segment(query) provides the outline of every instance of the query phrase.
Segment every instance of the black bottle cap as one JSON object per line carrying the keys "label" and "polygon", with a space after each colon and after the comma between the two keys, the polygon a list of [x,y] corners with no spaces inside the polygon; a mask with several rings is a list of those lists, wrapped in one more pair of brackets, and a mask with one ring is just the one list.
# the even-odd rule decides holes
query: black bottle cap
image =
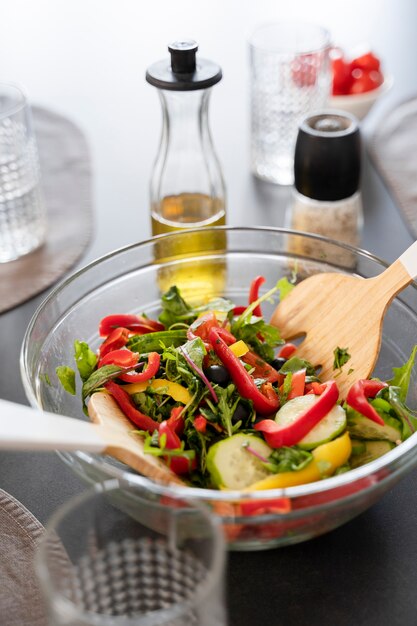
{"label": "black bottle cap", "polygon": [[146,75],[146,80],[155,87],[168,90],[185,91],[203,89],[210,87],[214,85],[221,80],[222,76],[221,68],[216,64],[208,60],[200,58],[196,59],[196,53],[198,49],[197,43],[193,40],[181,40],[169,44],[168,49],[172,58],[157,62],[148,68]]}
{"label": "black bottle cap", "polygon": [[296,143],[294,161],[294,177],[296,190],[303,195],[313,199],[324,201],[335,201],[350,197],[359,190],[360,176],[361,154],[359,124],[355,117],[343,111],[327,110],[305,118],[300,125]]}

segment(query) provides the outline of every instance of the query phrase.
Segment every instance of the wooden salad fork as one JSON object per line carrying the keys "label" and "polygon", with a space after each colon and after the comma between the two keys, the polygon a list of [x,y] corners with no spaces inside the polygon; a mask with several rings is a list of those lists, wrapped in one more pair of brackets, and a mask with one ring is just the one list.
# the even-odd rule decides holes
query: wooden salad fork
{"label": "wooden salad fork", "polygon": [[[338,273],[324,273],[313,275],[300,282],[284,300],[278,305],[271,317],[271,324],[279,328],[283,337],[288,341],[307,335],[293,355],[309,361],[314,365],[321,366],[320,376],[322,380],[336,379],[340,392],[340,398],[345,398],[350,386],[358,379],[368,378],[374,369],[380,350],[383,320],[386,311],[394,297],[417,277],[417,242],[414,242],[396,261],[378,276],[366,279]],[[339,371],[334,369],[334,352],[336,348],[346,349],[351,357]]]}
{"label": "wooden salad fork", "polygon": [[99,392],[92,395],[88,408],[92,423],[43,411],[0,399],[0,449],[23,450],[43,450],[82,451],[110,455],[128,465],[143,475],[164,483],[185,484],[162,460],[144,452],[143,437],[133,433],[135,426],[127,419],[111,396],[107,393]]}

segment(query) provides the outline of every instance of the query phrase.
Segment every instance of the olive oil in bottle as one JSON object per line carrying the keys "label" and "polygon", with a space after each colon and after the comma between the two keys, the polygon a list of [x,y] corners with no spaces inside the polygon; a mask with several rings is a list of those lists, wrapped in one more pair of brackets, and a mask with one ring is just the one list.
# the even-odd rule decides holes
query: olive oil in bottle
{"label": "olive oil in bottle", "polygon": [[[196,65],[197,44],[193,41],[180,41],[170,45],[171,62],[163,61],[156,63],[149,68],[146,75],[148,82],[158,88],[163,112],[162,136],[151,179],[151,218],[153,235],[173,234],[155,242],[155,262],[159,263],[158,278],[159,288],[164,292],[175,283],[187,299],[206,299],[222,293],[225,279],[225,264],[223,254],[226,247],[226,234],[210,227],[225,225],[225,188],[220,165],[215,152],[208,124],[208,106],[211,89],[222,77],[220,66],[201,58]],[[191,233],[191,229],[202,229]]]}
{"label": "olive oil in bottle", "polygon": [[[161,262],[174,261],[174,265],[169,265],[160,269],[158,275],[160,289],[164,292],[174,283],[179,287],[183,296],[190,300],[208,299],[222,293],[225,280],[224,274],[225,266],[222,256],[226,247],[226,234],[221,231],[212,231],[211,227],[225,225],[224,202],[220,199],[211,199],[208,195],[197,193],[183,193],[176,196],[163,197],[159,211],[152,212],[152,235],[158,235],[168,233],[182,233],[182,236],[167,238],[156,244],[156,256]],[[190,232],[190,229],[203,229],[198,232]]]}

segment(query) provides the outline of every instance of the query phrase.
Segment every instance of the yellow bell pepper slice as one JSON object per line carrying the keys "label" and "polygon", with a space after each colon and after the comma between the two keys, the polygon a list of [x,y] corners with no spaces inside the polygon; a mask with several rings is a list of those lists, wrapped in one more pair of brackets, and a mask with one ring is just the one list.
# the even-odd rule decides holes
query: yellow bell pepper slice
{"label": "yellow bell pepper slice", "polygon": [[337,468],[346,463],[350,456],[352,447],[350,438],[347,432],[341,436],[330,442],[320,445],[312,451],[313,459],[306,467],[298,471],[278,473],[261,480],[249,486],[245,491],[254,491],[270,489],[285,488],[314,482],[330,476],[335,472]]}
{"label": "yellow bell pepper slice", "polygon": [[155,391],[162,391],[173,398],[175,401],[187,404],[192,398],[190,391],[178,383],[164,379],[153,379],[151,382],[147,381],[136,383],[131,383],[123,386],[124,390],[131,394],[139,393],[144,391],[149,388]]}
{"label": "yellow bell pepper slice", "polygon": [[249,350],[249,348],[245,342],[241,340],[240,340],[230,345],[229,348],[233,353],[236,357],[240,357],[246,354]]}

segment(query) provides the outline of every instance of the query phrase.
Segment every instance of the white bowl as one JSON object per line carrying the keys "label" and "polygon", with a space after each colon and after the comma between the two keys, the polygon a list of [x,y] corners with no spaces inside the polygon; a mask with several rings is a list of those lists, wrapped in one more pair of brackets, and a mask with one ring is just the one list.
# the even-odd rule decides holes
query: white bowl
{"label": "white bowl", "polygon": [[376,101],[392,87],[393,79],[391,76],[386,76],[383,83],[377,88],[361,94],[341,95],[331,96],[329,100],[329,107],[348,112],[354,115],[357,119],[362,120],[373,106]]}

